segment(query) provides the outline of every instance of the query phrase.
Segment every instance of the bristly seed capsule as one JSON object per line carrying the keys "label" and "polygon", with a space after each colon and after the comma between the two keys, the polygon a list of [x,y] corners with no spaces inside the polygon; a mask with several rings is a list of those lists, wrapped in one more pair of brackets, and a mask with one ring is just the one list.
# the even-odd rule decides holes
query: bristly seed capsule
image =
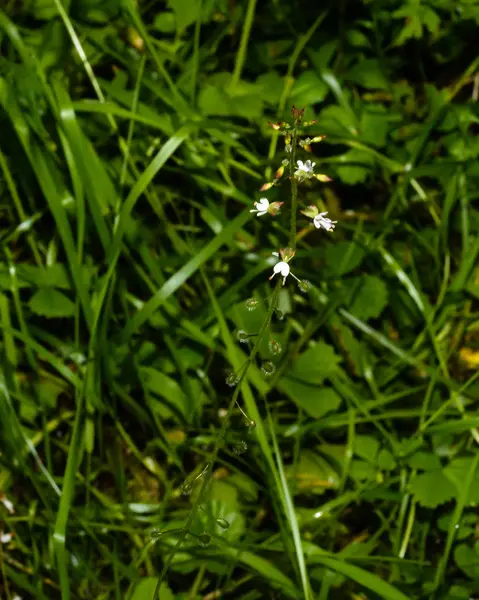
{"label": "bristly seed capsule", "polygon": [[259,303],[259,301],[255,298],[248,298],[250,299],[246,300],[246,306],[249,311],[254,311],[257,307]]}
{"label": "bristly seed capsule", "polygon": [[242,330],[238,330],[237,334],[237,338],[240,343],[248,343],[249,337],[250,337],[248,333],[244,330],[240,329]]}
{"label": "bristly seed capsule", "polygon": [[270,351],[273,355],[277,355],[281,353],[282,351],[282,347],[280,343],[275,339],[271,339],[268,344],[269,349]]}
{"label": "bristly seed capsule", "polygon": [[232,450],[234,455],[239,456],[247,451],[247,444],[246,442],[242,440],[243,441],[238,442],[234,445]]}
{"label": "bristly seed capsule", "polygon": [[226,384],[231,387],[232,387],[236,386],[239,381],[239,376],[234,372],[230,372],[227,376],[225,380]]}
{"label": "bristly seed capsule", "polygon": [[305,293],[309,291],[312,286],[311,282],[307,280],[301,280],[298,285],[301,292]]}
{"label": "bristly seed capsule", "polygon": [[262,363],[261,368],[263,372],[266,376],[271,376],[275,373],[276,369],[276,367],[272,361],[264,361],[266,362]]}

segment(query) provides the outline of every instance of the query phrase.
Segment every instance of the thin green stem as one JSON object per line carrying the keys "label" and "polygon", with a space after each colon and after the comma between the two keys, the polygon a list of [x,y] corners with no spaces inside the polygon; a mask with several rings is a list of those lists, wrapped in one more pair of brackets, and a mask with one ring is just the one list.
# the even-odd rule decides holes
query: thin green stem
{"label": "thin green stem", "polygon": [[278,299],[281,286],[280,279],[278,279],[273,293],[268,312],[259,332],[256,341],[246,362],[242,368],[240,376],[232,397],[219,434],[216,439],[214,447],[202,473],[202,483],[197,497],[189,514],[185,524],[181,530],[177,541],[170,552],[163,567],[163,569],[156,586],[152,600],[159,600],[159,594],[161,586],[176,554],[180,549],[189,531],[200,506],[203,504],[212,478],[213,468],[218,456],[223,441],[226,435],[232,413],[237,403],[242,384],[247,374],[249,367],[253,362],[257,355],[262,341],[266,332],[270,325],[272,318]]}
{"label": "thin green stem", "polygon": [[241,37],[240,43],[230,84],[230,92],[232,95],[240,79],[246,57],[248,42],[254,18],[256,4],[256,0],[249,0]]}
{"label": "thin green stem", "polygon": [[297,140],[297,128],[295,127],[292,135],[289,170],[290,171],[291,193],[291,202],[290,225],[290,246],[294,251],[296,248],[296,223],[297,201],[298,182],[294,176]]}

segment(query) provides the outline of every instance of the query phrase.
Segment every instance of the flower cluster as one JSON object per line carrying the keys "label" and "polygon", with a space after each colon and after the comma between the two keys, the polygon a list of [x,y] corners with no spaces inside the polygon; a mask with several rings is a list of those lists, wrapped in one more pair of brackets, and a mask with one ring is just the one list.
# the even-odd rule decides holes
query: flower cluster
{"label": "flower cluster", "polygon": [[[278,133],[284,136],[286,158],[283,159],[281,167],[276,171],[273,181],[263,184],[260,191],[266,191],[279,184],[286,168],[289,170],[289,179],[297,184],[302,184],[315,179],[321,182],[327,182],[332,181],[326,174],[315,172],[316,163],[309,159],[303,161],[295,158],[295,153],[298,146],[305,152],[311,152],[311,144],[321,142],[326,136],[320,135],[298,140],[298,133],[308,126],[313,125],[315,121],[303,122],[305,110],[293,106],[291,112],[294,123],[290,124],[281,121],[277,123],[270,123],[271,127]],[[272,280],[278,273],[283,279],[283,286],[290,273],[298,282],[302,283],[292,272],[289,264],[295,253],[294,248],[279,249],[279,253],[272,253],[281,258],[273,268]],[[333,231],[337,222],[327,217],[328,211],[320,212],[317,206],[311,205],[300,212],[312,220],[312,224],[317,229],[323,229],[328,232]],[[254,208],[249,211],[259,217],[268,214],[275,216],[284,202],[271,202],[264,197],[254,203]],[[296,205],[296,193],[295,191],[292,211]]]}

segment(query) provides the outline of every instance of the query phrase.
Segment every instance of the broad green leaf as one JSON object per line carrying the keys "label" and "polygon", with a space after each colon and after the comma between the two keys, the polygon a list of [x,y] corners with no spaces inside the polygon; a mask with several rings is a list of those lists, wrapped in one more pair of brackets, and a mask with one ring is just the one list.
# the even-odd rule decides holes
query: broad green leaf
{"label": "broad green leaf", "polygon": [[441,469],[441,463],[437,455],[433,453],[420,450],[411,455],[406,458],[407,463],[411,468],[416,469],[428,471]]}
{"label": "broad green leaf", "polygon": [[466,544],[460,544],[455,549],[454,554],[454,558],[457,565],[467,576],[476,581],[479,579],[479,553]]}
{"label": "broad green leaf", "polygon": [[319,387],[315,384],[311,385],[290,377],[283,377],[277,387],[310,416],[317,419],[330,412],[334,412],[338,409],[342,402],[341,398],[332,387]]}
{"label": "broad green leaf", "polygon": [[388,292],[387,287],[383,280],[373,275],[367,275],[360,278],[353,278],[344,283],[351,289],[351,302],[349,306],[349,310],[353,315],[362,320],[366,321],[371,318],[378,318],[386,306],[388,301]]}
{"label": "broad green leaf", "polygon": [[374,160],[370,154],[360,149],[352,149],[339,157],[336,169],[339,178],[346,184],[353,185],[364,182],[372,172],[374,164]]}
{"label": "broad green leaf", "polygon": [[176,28],[181,35],[186,28],[200,18],[201,14],[200,15],[202,0],[168,0],[169,6],[173,9],[176,20]]}
{"label": "broad green leaf", "polygon": [[339,475],[337,472],[327,460],[317,453],[309,450],[305,450],[301,452],[298,463],[287,468],[287,472],[288,478],[295,477],[295,486],[298,493],[307,493],[322,494],[329,489],[337,488],[339,484]]}
{"label": "broad green leaf", "polygon": [[433,470],[415,476],[410,485],[410,489],[416,500],[423,506],[429,508],[434,508],[450,500],[456,496],[456,491],[454,486],[441,470]]}
{"label": "broad green leaf", "polygon": [[337,355],[333,347],[321,341],[304,351],[294,363],[288,374],[289,376],[310,384],[322,384],[324,379],[336,372],[342,359]]}
{"label": "broad green leaf", "polygon": [[328,245],[326,252],[327,269],[330,274],[337,277],[344,275],[352,271],[360,265],[365,255],[365,251],[358,245],[354,242],[336,242],[338,243]]}
{"label": "broad green leaf", "polygon": [[[158,581],[158,577],[144,577],[134,586],[130,600],[152,600],[155,592]],[[161,585],[158,600],[175,600],[175,596],[164,581]]]}
{"label": "broad green leaf", "polygon": [[189,421],[193,418],[194,414],[193,408],[190,404],[190,400],[185,394],[178,383],[173,379],[169,377],[162,372],[151,367],[142,367],[140,370],[146,388],[152,393],[166,400],[166,404],[158,403],[157,408],[159,414],[165,417],[174,415],[176,409],[185,418]]}
{"label": "broad green leaf", "polygon": [[65,294],[53,288],[41,288],[33,295],[29,302],[29,306],[32,311],[37,314],[49,318],[72,317],[75,312],[75,305]]}
{"label": "broad green leaf", "polygon": [[320,77],[312,70],[309,70],[302,73],[295,82],[291,91],[290,101],[298,107],[309,106],[316,103],[322,102],[328,93],[328,87]]}
{"label": "broad green leaf", "polygon": [[[470,457],[461,457],[453,460],[445,467],[444,472],[445,476],[453,483],[457,490],[458,494],[460,494],[464,491],[464,487],[468,479],[469,472],[473,465],[474,458]],[[466,504],[475,504],[479,503],[479,469],[476,469],[472,481],[466,501]]]}
{"label": "broad green leaf", "polygon": [[347,76],[349,80],[353,81],[368,89],[388,89],[388,82],[382,70],[379,60],[375,59],[364,59],[355,64],[353,68],[349,71]]}
{"label": "broad green leaf", "polygon": [[359,435],[355,437],[354,448],[354,453],[369,462],[375,464],[377,455],[379,448],[379,442],[375,437],[367,435]]}

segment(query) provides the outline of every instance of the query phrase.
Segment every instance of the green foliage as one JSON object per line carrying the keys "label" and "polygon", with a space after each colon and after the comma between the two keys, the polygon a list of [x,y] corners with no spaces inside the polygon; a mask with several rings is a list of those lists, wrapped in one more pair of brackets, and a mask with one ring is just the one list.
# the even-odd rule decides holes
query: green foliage
{"label": "green foliage", "polygon": [[[0,8],[0,427],[0,516],[2,536],[0,598],[78,599],[181,600],[215,597],[318,599],[375,598],[469,599],[478,595],[477,504],[479,500],[478,444],[479,286],[479,158],[476,47],[479,1],[391,0],[323,4],[212,0],[78,0],[74,1],[3,2]],[[261,193],[289,152],[269,122],[290,120],[293,103],[313,123],[303,137],[328,136],[321,142],[299,147],[296,159],[310,160],[333,181],[307,180],[299,187],[296,250],[291,272],[310,283],[300,287],[290,278],[279,292],[268,280],[275,262],[270,255],[288,240],[291,209],[287,175]],[[237,384],[276,294],[279,305],[239,388],[226,386],[227,372]],[[249,211],[260,197],[283,204],[278,215],[256,217]],[[327,211],[337,224],[334,232],[314,229],[308,216]],[[238,395],[227,420],[224,416],[236,388]],[[240,345],[236,331],[247,333]]]}

